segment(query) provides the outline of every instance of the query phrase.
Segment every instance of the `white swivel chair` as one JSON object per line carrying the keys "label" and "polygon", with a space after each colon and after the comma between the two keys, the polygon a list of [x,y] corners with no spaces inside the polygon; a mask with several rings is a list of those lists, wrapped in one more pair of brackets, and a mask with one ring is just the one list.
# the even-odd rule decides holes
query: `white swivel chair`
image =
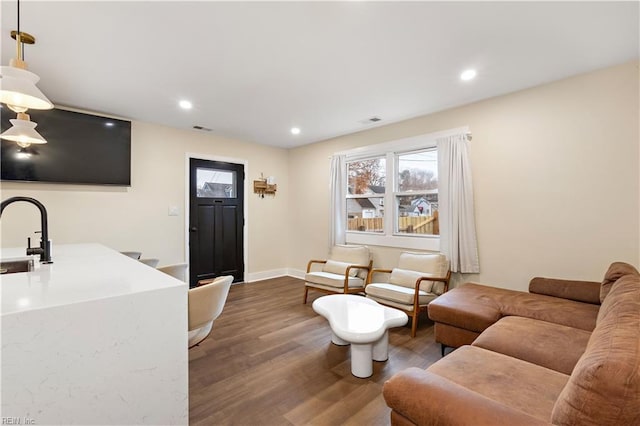
{"label": "white swivel chair", "polygon": [[134,259],[139,260],[141,256],[141,252],[131,251],[124,251],[120,253],[126,256],[130,257]]}
{"label": "white swivel chair", "polygon": [[169,265],[157,268],[158,270],[171,276],[181,281],[186,282],[188,281],[188,274],[187,276],[188,268],[188,264],[184,263],[180,263],[182,264],[177,264]]}
{"label": "white swivel chair", "polygon": [[139,259],[140,262],[149,266],[155,269],[159,262],[159,259],[153,258],[146,258],[144,259]]}
{"label": "white swivel chair", "polygon": [[211,280],[201,281],[198,286],[193,288],[188,291],[188,335],[189,348],[198,344],[208,337],[212,329],[214,320],[220,315],[222,311],[227,298],[230,287],[233,280],[233,276],[222,276]]}

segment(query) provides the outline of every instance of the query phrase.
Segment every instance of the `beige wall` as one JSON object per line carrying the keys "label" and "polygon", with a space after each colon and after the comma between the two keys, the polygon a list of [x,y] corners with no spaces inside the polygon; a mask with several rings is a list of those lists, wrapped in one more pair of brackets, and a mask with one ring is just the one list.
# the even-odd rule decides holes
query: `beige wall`
{"label": "beige wall", "polygon": [[[474,182],[481,274],[455,278],[479,281],[502,287],[525,290],[530,278],[536,275],[599,280],[611,261],[622,260],[640,266],[639,150],[638,63],[630,63],[461,107],[295,149],[290,152],[291,199],[297,204],[314,208],[292,210],[291,267],[302,271],[308,259],[326,256],[328,241],[329,156],[337,151],[468,125],[473,134],[470,150]],[[374,247],[374,263],[382,267],[393,266],[399,253],[396,249]]]}
{"label": "beige wall", "polygon": [[[59,243],[98,242],[118,250],[142,251],[144,257],[160,258],[161,265],[182,262],[185,258],[185,153],[195,153],[210,157],[229,157],[247,162],[246,175],[250,190],[248,197],[248,270],[250,278],[274,271],[281,274],[288,265],[288,235],[287,216],[289,211],[288,166],[288,154],[286,150],[217,137],[213,135],[138,122],[132,122],[132,184],[130,188],[122,188],[99,186],[18,183],[3,182],[0,187],[3,199],[18,195],[34,197],[45,204],[49,215],[50,237],[54,244]],[[30,232],[40,229],[38,212],[33,206],[17,202],[6,209],[0,221],[3,247],[23,247]],[[276,196],[262,199],[252,193],[252,181],[260,176],[260,172],[277,177],[278,191]],[[168,207],[174,205],[180,208],[180,216],[168,216]]]}
{"label": "beige wall", "polygon": [[[230,157],[248,162],[247,179],[249,183],[261,174],[277,176],[278,192],[275,197],[262,199],[249,193],[248,234],[248,263],[249,281],[290,272],[300,275],[309,259],[325,257],[328,249],[329,196],[329,156],[337,151],[468,125],[472,131],[471,156],[474,181],[481,273],[456,280],[474,280],[508,288],[525,289],[530,276],[538,275],[599,280],[611,261],[620,260],[640,265],[639,148],[638,63],[618,66],[485,101],[287,151],[195,132],[136,122],[132,129],[132,188],[8,183],[1,183],[2,199],[17,195],[33,196],[48,207],[53,244],[97,241],[119,250],[140,250],[144,257],[158,257],[162,264],[180,262],[185,258],[184,231],[185,152],[209,156]],[[2,247],[23,246],[30,232],[39,229],[37,210],[31,206],[14,204],[4,212],[0,225]],[[374,247],[374,264],[383,267],[393,267],[400,251],[395,248]],[[180,215],[174,218],[166,213],[170,204],[180,206]]]}

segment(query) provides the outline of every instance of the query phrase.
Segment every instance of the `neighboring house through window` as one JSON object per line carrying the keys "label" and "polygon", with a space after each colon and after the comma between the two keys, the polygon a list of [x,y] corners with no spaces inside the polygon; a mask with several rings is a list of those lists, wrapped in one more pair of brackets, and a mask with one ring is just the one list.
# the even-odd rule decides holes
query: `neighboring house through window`
{"label": "neighboring house through window", "polygon": [[451,134],[460,133],[461,129],[424,135],[372,146],[364,147],[342,153],[345,157],[346,177],[346,187],[342,188],[343,196],[346,201],[346,219],[344,223],[347,243],[401,247],[411,249],[439,250],[438,169],[436,139]]}

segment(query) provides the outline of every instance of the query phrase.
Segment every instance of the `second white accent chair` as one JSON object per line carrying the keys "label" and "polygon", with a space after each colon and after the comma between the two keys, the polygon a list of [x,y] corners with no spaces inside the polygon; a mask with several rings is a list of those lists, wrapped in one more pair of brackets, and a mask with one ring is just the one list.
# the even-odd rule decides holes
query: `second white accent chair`
{"label": "second white accent chair", "polygon": [[212,280],[200,281],[198,286],[193,288],[188,291],[188,346],[190,348],[198,344],[208,337],[211,332],[213,324],[222,312],[234,277],[232,276],[221,276]]}
{"label": "second white accent chair", "polygon": [[449,262],[445,255],[436,253],[420,253],[404,252],[400,255],[398,266],[392,269],[371,269],[365,289],[366,297],[370,298],[381,304],[399,309],[403,311],[412,317],[412,323],[411,336],[415,338],[419,313],[427,310],[427,305],[434,299],[448,290],[450,274]]}
{"label": "second white accent chair", "polygon": [[328,260],[312,260],[308,262],[305,278],[305,290],[303,303],[306,304],[309,290],[310,289],[330,294],[339,293],[345,294],[362,293],[369,272],[372,266],[371,254],[368,246],[348,245],[335,245],[331,250]]}
{"label": "second white accent chair", "polygon": [[182,264],[177,264],[169,265],[157,268],[158,270],[167,274],[181,281],[186,282],[188,281],[188,264],[184,263],[180,263]]}

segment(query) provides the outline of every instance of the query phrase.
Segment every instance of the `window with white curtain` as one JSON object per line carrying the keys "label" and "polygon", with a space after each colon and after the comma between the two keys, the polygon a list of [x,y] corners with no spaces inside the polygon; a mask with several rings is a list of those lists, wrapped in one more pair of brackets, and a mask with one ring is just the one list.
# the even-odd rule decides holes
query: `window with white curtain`
{"label": "window with white curtain", "polygon": [[347,243],[377,245],[412,249],[439,250],[438,181],[438,161],[436,138],[444,134],[440,132],[356,149],[345,153],[346,185],[343,189],[343,197],[346,201],[346,221],[344,221],[345,238]]}
{"label": "window with white curtain", "polygon": [[351,243],[437,251],[444,253],[450,259],[452,272],[477,273],[479,268],[471,172],[468,151],[469,131],[467,127],[429,134],[337,153],[332,156],[330,185],[331,197],[330,244]]}

